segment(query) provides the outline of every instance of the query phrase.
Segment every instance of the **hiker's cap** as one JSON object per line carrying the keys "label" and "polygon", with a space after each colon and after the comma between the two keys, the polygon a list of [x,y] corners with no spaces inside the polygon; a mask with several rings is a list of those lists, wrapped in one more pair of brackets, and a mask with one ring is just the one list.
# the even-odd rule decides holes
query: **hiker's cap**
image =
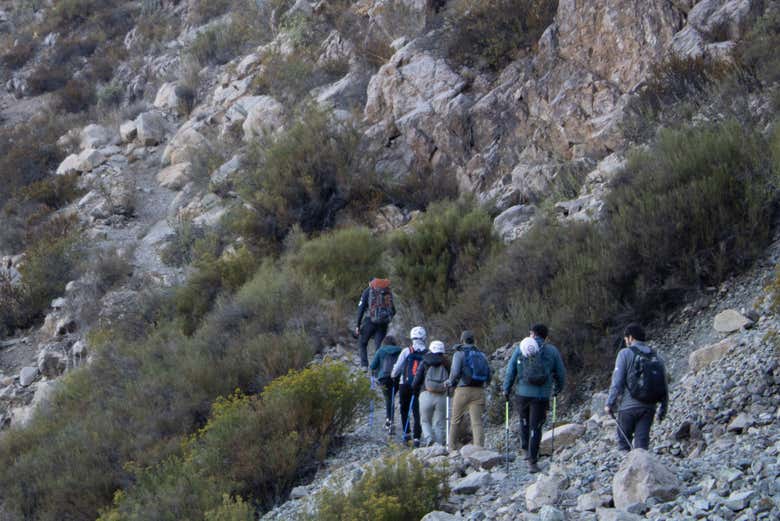
{"label": "hiker's cap", "polygon": [[435,340],[430,343],[429,350],[431,353],[438,354],[444,354],[445,352],[445,345],[442,341],[436,340]]}
{"label": "hiker's cap", "polygon": [[473,332],[469,330],[464,330],[461,335],[460,340],[463,344],[468,344],[470,345],[475,343],[475,337]]}
{"label": "hiker's cap", "polygon": [[410,334],[410,338],[413,340],[425,340],[427,336],[427,333],[424,327],[420,326],[416,326],[411,329]]}

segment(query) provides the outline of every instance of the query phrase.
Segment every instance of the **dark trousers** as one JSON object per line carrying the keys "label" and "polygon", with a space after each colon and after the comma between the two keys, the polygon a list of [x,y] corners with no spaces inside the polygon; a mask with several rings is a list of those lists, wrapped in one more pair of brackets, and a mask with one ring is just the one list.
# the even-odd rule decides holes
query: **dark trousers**
{"label": "dark trousers", "polygon": [[[411,397],[414,396],[414,402],[411,407],[414,420],[413,429],[411,425],[410,426],[409,431],[413,433],[413,439],[420,439],[422,432],[420,420],[419,400],[419,396],[413,392],[411,385],[401,384],[399,388],[400,406],[402,424],[401,426],[402,430],[406,427],[410,410]],[[405,439],[408,433],[404,432]]]}
{"label": "dark trousers", "polygon": [[379,349],[387,333],[388,328],[388,324],[375,324],[369,320],[364,320],[360,328],[359,343],[358,345],[361,359],[361,364],[364,368],[368,366],[367,346],[370,340],[373,338],[375,343],[375,350]]}
{"label": "dark trousers", "polygon": [[394,405],[395,399],[398,395],[399,391],[399,387],[398,380],[388,379],[383,383],[382,383],[386,409],[386,417],[392,423],[394,419]]}
{"label": "dark trousers", "polygon": [[520,437],[522,449],[527,451],[528,459],[532,464],[538,461],[539,446],[541,441],[543,425],[546,419],[546,415],[549,405],[549,399],[545,398],[538,398],[522,397],[516,396],[514,400],[514,404],[519,413],[520,423]]}
{"label": "dark trousers", "polygon": [[638,407],[621,411],[619,411],[617,419],[618,427],[617,436],[619,449],[627,451],[631,450],[631,443],[633,440],[633,448],[649,449],[649,437],[655,414],[655,408]]}

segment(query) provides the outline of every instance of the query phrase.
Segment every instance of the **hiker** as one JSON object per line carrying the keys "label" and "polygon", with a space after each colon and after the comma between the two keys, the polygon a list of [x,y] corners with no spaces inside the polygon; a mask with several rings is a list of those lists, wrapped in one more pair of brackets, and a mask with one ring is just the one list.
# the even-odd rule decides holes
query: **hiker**
{"label": "hiker", "polygon": [[383,387],[386,409],[386,417],[385,428],[388,432],[388,435],[394,435],[395,429],[393,424],[394,416],[394,407],[395,397],[398,393],[399,379],[391,376],[393,367],[399,356],[401,349],[397,344],[395,337],[388,335],[384,338],[382,347],[376,352],[371,363],[370,367],[377,379]]}
{"label": "hiker", "polygon": [[504,397],[508,402],[513,386],[515,390],[513,401],[515,409],[519,412],[521,449],[525,454],[525,458],[529,463],[529,471],[534,474],[540,471],[538,464],[539,447],[551,395],[556,395],[563,389],[565,382],[565,369],[560,353],[555,346],[547,342],[548,328],[543,324],[536,324],[531,327],[529,336],[516,344],[507,368],[503,387]]}
{"label": "hiker", "polygon": [[661,404],[658,410],[658,422],[665,418],[668,408],[668,389],[666,372],[663,360],[655,351],[645,344],[646,336],[644,329],[638,324],[632,323],[625,328],[624,339],[625,347],[618,354],[608,397],[604,411],[614,418],[617,406],[620,401],[617,417],[617,436],[619,449],[629,451],[633,448],[648,449],[650,432],[656,412],[657,403]]}
{"label": "hiker", "polygon": [[445,446],[446,428],[446,404],[447,390],[444,384],[448,377],[450,365],[445,356],[445,344],[437,339],[430,343],[428,351],[424,356],[422,365],[416,374],[412,385],[414,393],[420,397],[420,413],[422,429],[422,446],[428,446],[435,443]]}
{"label": "hiker", "polygon": [[[411,329],[410,334],[412,345],[408,348],[402,350],[392,370],[391,377],[396,378],[401,377],[399,388],[399,404],[401,412],[401,425],[404,435],[403,441],[406,443],[413,438],[414,447],[419,447],[421,434],[419,400],[412,387],[416,373],[421,366],[424,356],[427,351],[425,342],[428,333],[422,326],[416,326]],[[414,425],[409,433],[406,429],[411,423],[409,417],[410,409],[414,419]]]}
{"label": "hiker", "polygon": [[453,398],[450,433],[450,441],[452,448],[456,450],[460,448],[460,437],[466,413],[470,416],[473,445],[483,446],[483,434],[482,417],[485,407],[485,394],[484,387],[490,382],[491,372],[486,356],[475,346],[474,334],[467,330],[462,332],[460,339],[461,343],[456,348],[449,377],[445,384],[448,390],[455,387]]}
{"label": "hiker", "polygon": [[362,293],[358,306],[358,312],[355,331],[355,336],[359,339],[358,344],[362,368],[368,368],[367,345],[372,337],[375,343],[375,350],[379,349],[387,333],[388,327],[396,312],[389,280],[385,279],[374,278],[369,282],[369,286]]}

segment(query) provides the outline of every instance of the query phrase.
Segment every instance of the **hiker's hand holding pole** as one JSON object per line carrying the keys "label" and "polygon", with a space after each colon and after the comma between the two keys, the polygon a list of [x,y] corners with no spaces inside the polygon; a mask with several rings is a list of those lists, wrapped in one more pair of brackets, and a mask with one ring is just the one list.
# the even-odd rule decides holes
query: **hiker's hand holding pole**
{"label": "hiker's hand holding pole", "polygon": [[612,409],[608,404],[604,409],[605,413],[612,417],[614,420],[615,416],[615,415]]}
{"label": "hiker's hand holding pole", "polygon": [[356,338],[358,338],[360,333],[360,329],[358,325],[354,330],[353,335]]}

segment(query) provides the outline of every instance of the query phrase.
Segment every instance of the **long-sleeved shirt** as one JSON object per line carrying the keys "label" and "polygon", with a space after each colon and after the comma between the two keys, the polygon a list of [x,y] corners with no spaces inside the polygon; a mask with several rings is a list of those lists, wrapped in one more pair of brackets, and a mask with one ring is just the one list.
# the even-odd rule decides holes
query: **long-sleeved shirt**
{"label": "long-sleeved shirt", "polygon": [[[356,327],[360,328],[363,321],[363,319],[368,308],[370,291],[370,287],[366,287],[362,293],[358,305],[358,311],[356,323]],[[394,304],[391,313],[394,316],[396,312]]]}
{"label": "long-sleeved shirt", "polygon": [[[406,371],[404,371],[408,357],[411,352],[409,348],[404,348],[401,352],[393,368],[391,375],[392,378],[397,378],[398,376],[402,376],[401,385],[412,385],[412,381],[407,381]],[[420,340],[413,340],[412,350],[419,353],[425,353],[427,349],[424,341]]]}
{"label": "long-sleeved shirt", "polygon": [[[554,345],[545,342],[541,347],[540,353],[546,374],[550,376],[544,385],[540,386],[532,385],[524,380],[524,365],[528,359],[522,355],[519,345],[516,346],[506,370],[503,388],[505,394],[509,394],[514,386],[516,395],[523,397],[548,399],[553,391],[553,383],[557,393],[564,389],[566,373],[562,358],[558,350]],[[518,384],[515,386],[516,379]]]}
{"label": "long-sleeved shirt", "polygon": [[449,371],[449,365],[448,361],[444,355],[439,353],[432,353],[428,352],[425,355],[421,366],[416,373],[412,386],[415,393],[417,393],[421,391],[424,385],[426,372],[430,367],[442,365]]}
{"label": "long-sleeved shirt", "polygon": [[[479,351],[474,345],[465,344],[458,347],[453,357],[449,378],[448,379],[449,387],[464,387],[469,386],[482,387],[484,384],[466,384],[465,380],[461,378],[463,370],[463,366],[465,359],[465,351],[471,349]],[[490,381],[492,374],[492,369],[488,366],[488,375],[487,380],[484,385],[487,385]]]}
{"label": "long-sleeved shirt", "polygon": [[[627,384],[628,371],[634,360],[635,355],[630,348],[623,348],[618,354],[607,401],[607,406],[614,410],[619,400],[620,403],[619,411],[638,408],[650,408],[655,409],[656,403],[646,403],[635,399],[628,391]],[[632,345],[644,353],[651,353],[652,349],[642,342],[635,341]],[[666,411],[668,404],[668,384],[667,387],[667,392],[661,403],[662,410]],[[657,354],[662,363],[663,359]]]}

